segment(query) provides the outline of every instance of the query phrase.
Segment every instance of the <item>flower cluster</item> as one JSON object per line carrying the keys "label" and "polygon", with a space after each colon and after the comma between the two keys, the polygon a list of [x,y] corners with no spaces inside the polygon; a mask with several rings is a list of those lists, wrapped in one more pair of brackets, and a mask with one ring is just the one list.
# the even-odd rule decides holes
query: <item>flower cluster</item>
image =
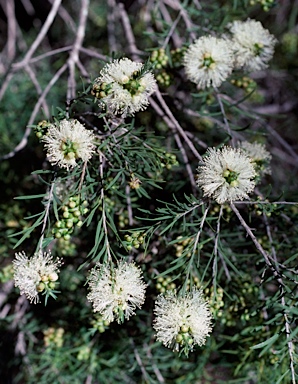
{"label": "flower cluster", "polygon": [[197,84],[200,88],[204,88],[212,86],[218,87],[226,80],[233,70],[234,64],[234,59],[232,47],[230,41],[212,36],[203,36],[197,40],[194,44],[190,45],[184,56],[184,63],[186,74],[189,80]]}
{"label": "flower cluster", "polygon": [[220,204],[231,201],[237,200],[241,200],[244,198],[249,198],[247,194],[253,190],[255,186],[254,177],[255,179],[256,173],[252,161],[242,149],[236,149],[229,147],[224,147],[220,149],[210,148],[207,151],[207,155],[199,166],[198,171],[197,182],[198,186],[202,188],[204,192],[204,196],[208,196],[213,198]]}
{"label": "flower cluster", "polygon": [[99,312],[102,316],[103,320],[106,320],[110,323],[115,320],[120,323],[132,316],[135,312],[136,307],[140,309],[145,299],[145,292],[146,284],[142,281],[141,270],[133,263],[128,263],[121,260],[116,267],[107,263],[103,264],[98,263],[91,271],[88,282],[89,284],[90,292],[87,296],[88,301],[92,302],[93,306],[94,312]]}
{"label": "flower cluster", "polygon": [[262,70],[267,67],[268,62],[273,56],[276,39],[270,34],[268,30],[264,29],[261,23],[257,21],[248,19],[246,22],[238,21],[228,24],[228,28],[232,36],[217,37],[209,35],[200,37],[195,43],[191,44],[185,53],[183,61],[188,79],[197,84],[199,88],[203,89],[211,86],[218,87],[228,78],[234,69],[244,69],[250,71]]}
{"label": "flower cluster", "polygon": [[56,124],[51,124],[48,129],[47,134],[42,137],[42,140],[45,144],[47,151],[47,155],[51,164],[57,165],[61,168],[65,168],[68,170],[75,167],[78,159],[85,161],[83,162],[90,160],[94,152],[95,148],[94,142],[95,138],[94,134],[86,129],[78,120],[69,120],[65,119]]}
{"label": "flower cluster", "polygon": [[240,143],[240,146],[251,159],[256,172],[258,178],[260,179],[263,175],[272,173],[271,172],[270,166],[269,164],[272,157],[270,153],[268,152],[263,144],[255,142],[254,143],[250,143],[246,141],[244,141]]}
{"label": "flower cluster", "polygon": [[268,30],[265,29],[259,21],[249,19],[244,22],[237,20],[227,26],[232,34],[232,40],[235,57],[235,64],[236,68],[243,68],[248,71],[256,71],[264,69],[268,66],[268,62],[272,57],[274,53],[274,47],[277,41],[274,36],[270,34]]}
{"label": "flower cluster", "polygon": [[155,321],[153,326],[156,331],[157,340],[161,341],[165,346],[171,348],[175,351],[183,350],[186,355],[193,350],[194,345],[202,346],[206,342],[206,338],[212,330],[211,321],[212,317],[207,303],[204,299],[202,291],[194,289],[183,296],[177,296],[177,292],[172,290],[164,294],[160,294],[157,298],[155,305],[154,312],[156,316]]}
{"label": "flower cluster", "polygon": [[42,292],[49,292],[55,288],[55,283],[58,279],[59,267],[61,264],[60,258],[54,261],[51,253],[44,253],[40,252],[36,253],[29,259],[24,252],[20,253],[16,253],[13,263],[14,267],[14,274],[15,286],[20,288],[20,294],[25,294],[32,304],[32,302],[37,303],[39,302],[39,298],[38,294]]}
{"label": "flower cluster", "polygon": [[128,58],[124,58],[119,60],[115,60],[104,67],[100,72],[100,76],[95,79],[91,93],[99,99],[100,99],[100,105],[106,108],[108,113],[114,115],[120,114],[124,117],[129,114],[132,115],[136,112],[146,109],[149,104],[148,98],[156,89],[156,81],[153,75],[150,71],[146,70],[144,64],[132,61]]}

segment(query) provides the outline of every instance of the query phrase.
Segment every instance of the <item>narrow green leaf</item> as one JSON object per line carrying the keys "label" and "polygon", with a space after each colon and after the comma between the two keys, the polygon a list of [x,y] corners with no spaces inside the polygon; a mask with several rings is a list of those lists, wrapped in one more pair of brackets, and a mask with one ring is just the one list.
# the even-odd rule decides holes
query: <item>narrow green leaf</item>
{"label": "narrow green leaf", "polygon": [[274,334],[273,336],[263,342],[262,342],[251,347],[249,348],[254,349],[259,349],[270,346],[279,338],[279,334]]}

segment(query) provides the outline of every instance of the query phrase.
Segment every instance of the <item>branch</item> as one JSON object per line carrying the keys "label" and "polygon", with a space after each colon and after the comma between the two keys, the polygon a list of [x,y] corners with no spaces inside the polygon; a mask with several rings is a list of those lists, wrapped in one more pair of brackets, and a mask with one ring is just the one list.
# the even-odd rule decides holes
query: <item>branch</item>
{"label": "branch", "polygon": [[62,0],[55,0],[46,20],[43,25],[38,35],[28,51],[23,59],[18,63],[13,64],[12,67],[14,71],[19,70],[19,69],[27,66],[31,58],[38,47],[46,35],[55,18]]}
{"label": "branch", "polygon": [[76,83],[75,78],[75,66],[79,60],[79,52],[83,42],[85,34],[87,18],[88,14],[89,0],[81,0],[81,9],[79,19],[79,25],[78,27],[75,41],[67,63],[69,68],[69,72],[67,92],[67,104],[70,100],[75,98]]}

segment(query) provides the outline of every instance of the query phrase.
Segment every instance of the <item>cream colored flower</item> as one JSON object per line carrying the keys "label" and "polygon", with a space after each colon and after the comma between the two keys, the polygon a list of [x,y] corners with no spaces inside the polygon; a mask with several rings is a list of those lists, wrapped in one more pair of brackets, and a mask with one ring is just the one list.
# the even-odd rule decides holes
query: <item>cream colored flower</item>
{"label": "cream colored flower", "polygon": [[47,134],[43,136],[42,140],[45,144],[45,148],[47,149],[47,155],[51,164],[56,165],[62,168],[66,168],[68,170],[76,166],[78,160],[87,161],[91,158],[94,152],[95,148],[94,142],[95,138],[94,134],[86,129],[78,120],[69,120],[65,119],[56,124],[51,124],[48,129]]}
{"label": "cream colored flower", "polygon": [[132,61],[128,58],[124,58],[119,60],[115,60],[104,67],[100,72],[100,76],[95,79],[92,90],[92,94],[100,100],[100,105],[106,108],[108,113],[114,115],[120,114],[124,117],[127,115],[134,115],[135,112],[145,110],[149,104],[148,98],[156,89],[156,81],[153,74],[144,68],[144,64]]}
{"label": "cream colored flower", "polygon": [[274,47],[277,41],[274,36],[270,34],[268,30],[264,28],[259,21],[249,19],[245,21],[235,21],[227,26],[232,34],[233,49],[235,56],[235,64],[237,68],[243,68],[248,71],[258,71],[267,68],[269,60],[273,57],[274,51]]}
{"label": "cream colored flower", "polygon": [[198,186],[202,188],[205,196],[211,197],[217,201],[220,204],[231,201],[240,200],[248,197],[248,193],[254,189],[255,185],[254,179],[256,175],[251,159],[247,156],[243,150],[229,147],[224,147],[220,149],[210,148],[207,151],[207,155],[199,166],[198,171],[197,182]]}
{"label": "cream colored flower", "polygon": [[154,312],[156,316],[153,327],[156,331],[157,340],[161,341],[165,346],[171,348],[175,351],[181,350],[188,354],[196,344],[200,346],[206,343],[206,338],[212,330],[211,320],[212,318],[208,305],[204,298],[201,290],[194,289],[183,296],[177,296],[176,291],[169,291],[164,294],[160,294],[157,298],[155,305]]}
{"label": "cream colored flower", "polygon": [[195,43],[190,45],[184,56],[184,61],[185,71],[188,79],[197,84],[202,89],[212,86],[219,87],[228,77],[231,73],[233,69],[234,58],[231,44],[229,40],[226,40],[212,36],[202,36]]}
{"label": "cream colored flower", "polygon": [[53,289],[56,281],[58,280],[59,267],[61,264],[60,258],[54,261],[51,253],[44,253],[40,252],[36,253],[29,259],[24,252],[15,254],[15,260],[13,261],[15,286],[20,288],[20,294],[25,294],[32,304],[40,301],[38,294],[48,289]]}
{"label": "cream colored flower", "polygon": [[136,307],[140,309],[145,299],[145,291],[146,285],[142,279],[142,271],[133,263],[129,263],[122,261],[115,267],[107,263],[103,264],[98,263],[91,271],[88,281],[90,290],[90,292],[87,296],[88,301],[92,302],[93,306],[94,312],[98,312],[102,315],[103,319],[108,321],[109,323],[115,320],[120,323],[132,316],[135,312]]}
{"label": "cream colored flower", "polygon": [[261,178],[263,175],[267,174],[271,174],[270,163],[270,161],[272,157],[270,153],[268,152],[263,144],[255,142],[254,143],[250,143],[246,141],[242,141],[239,145],[251,159],[256,172],[258,177]]}

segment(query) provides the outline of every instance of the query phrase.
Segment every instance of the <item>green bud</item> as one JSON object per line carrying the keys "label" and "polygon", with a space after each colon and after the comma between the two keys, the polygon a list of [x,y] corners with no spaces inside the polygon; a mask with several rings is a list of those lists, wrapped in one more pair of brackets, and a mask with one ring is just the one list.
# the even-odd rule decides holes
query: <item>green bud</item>
{"label": "green bud", "polygon": [[79,210],[75,210],[73,213],[74,216],[79,217],[81,214]]}
{"label": "green bud", "polygon": [[180,330],[181,328],[181,332],[186,333],[188,332],[189,328],[188,326],[184,325],[182,326],[181,326]]}
{"label": "green bud", "polygon": [[68,205],[69,205],[70,208],[75,208],[76,206],[76,205],[75,201],[70,201]]}
{"label": "green bud", "polygon": [[183,336],[179,333],[176,337],[176,342],[180,344],[182,341],[183,343]]}
{"label": "green bud", "polygon": [[36,287],[36,288],[38,292],[42,292],[45,288],[45,284],[42,282],[40,282]]}
{"label": "green bud", "polygon": [[54,283],[56,282],[51,282],[48,284],[49,288],[53,290],[54,289],[56,284]]}

